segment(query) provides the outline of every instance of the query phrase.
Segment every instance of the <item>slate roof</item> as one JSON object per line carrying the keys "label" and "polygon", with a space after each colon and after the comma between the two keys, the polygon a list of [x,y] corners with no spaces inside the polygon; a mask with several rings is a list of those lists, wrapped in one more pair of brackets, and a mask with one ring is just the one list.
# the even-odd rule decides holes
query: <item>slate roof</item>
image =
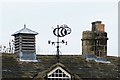
{"label": "slate roof", "polygon": [[[81,55],[75,56],[76,55],[72,56],[72,55],[67,56],[63,55],[65,56],[60,56],[60,63],[64,65],[63,67],[62,65],[63,69],[65,65],[65,69],[67,69],[72,73],[79,76],[81,80],[86,80],[85,78],[87,78],[91,80],[96,80],[96,78],[107,78],[109,78],[104,80],[117,80],[118,76],[120,76],[119,69],[118,71],[118,66],[120,62],[117,61],[120,61],[120,58],[116,57],[105,57],[111,62],[110,64],[102,63],[97,63],[94,61],[87,62]],[[3,80],[6,78],[32,78],[36,75],[38,75],[39,79],[42,75],[43,76],[43,78],[46,73],[47,72],[51,70],[51,68],[54,68],[57,64],[58,66],[57,61],[57,60],[56,56],[47,56],[37,55],[37,58],[38,62],[21,62],[17,61],[15,55],[13,54],[2,54],[2,74]],[[92,78],[94,78],[94,79],[90,79]],[[20,80],[25,80],[23,79],[22,79]],[[38,80],[43,80],[41,79],[40,79]],[[15,80],[17,79],[13,79]],[[98,79],[100,80],[102,79]]]}
{"label": "slate roof", "polygon": [[22,29],[18,31],[11,35],[14,36],[18,34],[30,34],[37,35],[38,33],[30,29],[26,28],[26,26],[25,24],[23,29],[22,27]]}

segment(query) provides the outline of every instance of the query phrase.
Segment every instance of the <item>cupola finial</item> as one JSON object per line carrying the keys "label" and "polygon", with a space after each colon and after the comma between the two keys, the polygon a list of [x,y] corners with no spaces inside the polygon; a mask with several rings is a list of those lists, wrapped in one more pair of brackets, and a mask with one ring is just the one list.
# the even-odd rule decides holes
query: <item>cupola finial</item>
{"label": "cupola finial", "polygon": [[26,24],[24,24],[24,28],[26,28]]}

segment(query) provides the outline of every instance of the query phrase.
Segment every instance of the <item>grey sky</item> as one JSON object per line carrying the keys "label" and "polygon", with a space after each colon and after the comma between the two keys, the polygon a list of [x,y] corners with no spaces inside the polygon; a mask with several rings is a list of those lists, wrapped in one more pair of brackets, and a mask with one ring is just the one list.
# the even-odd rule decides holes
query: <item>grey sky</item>
{"label": "grey sky", "polygon": [[116,2],[58,2],[13,2],[4,2],[6,3],[2,3],[1,20],[1,24],[0,22],[1,28],[1,34],[2,38],[0,38],[0,45],[3,44],[8,44],[8,40],[9,42],[13,37],[10,35],[24,27],[24,24],[26,24],[27,28],[31,29],[39,33],[40,34],[36,36],[36,39],[37,53],[55,53],[56,50],[54,46],[47,44],[48,40],[55,41],[56,41],[56,37],[53,35],[52,31],[53,31],[52,27],[56,27],[56,25],[66,24],[72,29],[72,33],[70,34],[61,39],[63,39],[69,42],[67,46],[63,44],[61,45],[61,49],[60,49],[62,53],[76,53],[81,54],[82,52],[82,46],[81,41],[82,35],[82,31],[89,30],[91,30],[91,22],[98,20],[101,20],[104,25],[105,23],[105,30],[108,34],[108,39],[109,37],[108,44],[108,55],[113,55],[117,56],[118,54],[118,9],[118,3]]}

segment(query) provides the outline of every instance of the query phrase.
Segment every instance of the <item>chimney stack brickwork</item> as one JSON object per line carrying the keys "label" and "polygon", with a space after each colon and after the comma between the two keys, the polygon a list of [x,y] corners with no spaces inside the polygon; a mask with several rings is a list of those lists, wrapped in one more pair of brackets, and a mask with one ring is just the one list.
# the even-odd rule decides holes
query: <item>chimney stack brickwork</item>
{"label": "chimney stack brickwork", "polygon": [[83,31],[82,36],[82,40],[81,38],[82,42],[82,53],[83,55],[88,54],[94,54],[99,57],[103,57],[107,56],[107,42],[108,38],[107,37],[107,32],[106,34],[104,27],[105,29],[105,25],[100,23],[102,22],[100,21],[95,21],[97,22],[92,22],[92,30],[90,31]]}

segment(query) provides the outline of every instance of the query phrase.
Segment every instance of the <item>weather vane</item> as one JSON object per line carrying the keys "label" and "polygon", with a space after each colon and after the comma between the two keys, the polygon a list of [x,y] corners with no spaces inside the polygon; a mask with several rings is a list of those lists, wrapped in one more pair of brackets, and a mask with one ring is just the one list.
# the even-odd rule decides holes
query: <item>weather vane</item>
{"label": "weather vane", "polygon": [[60,59],[59,54],[60,50],[59,49],[59,45],[60,43],[64,44],[64,42],[67,46],[67,41],[61,40],[63,41],[59,41],[59,37],[63,37],[71,33],[71,27],[70,29],[67,25],[63,24],[62,26],[61,24],[60,28],[58,24],[57,26],[58,27],[54,29],[53,32],[54,35],[57,36],[57,42],[53,42],[49,40],[48,43],[48,44],[52,44],[53,45],[57,44],[56,49],[57,47],[57,57],[59,63],[59,57]]}

